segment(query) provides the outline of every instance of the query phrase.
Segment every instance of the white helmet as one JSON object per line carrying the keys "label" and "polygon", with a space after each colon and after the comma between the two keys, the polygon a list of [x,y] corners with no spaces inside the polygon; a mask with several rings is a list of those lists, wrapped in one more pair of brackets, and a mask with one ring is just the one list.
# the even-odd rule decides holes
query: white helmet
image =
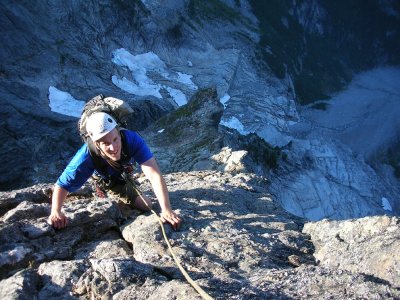
{"label": "white helmet", "polygon": [[86,130],[90,137],[93,141],[96,141],[100,139],[115,128],[117,125],[116,121],[109,114],[102,112],[96,112],[89,116],[89,117],[86,124]]}

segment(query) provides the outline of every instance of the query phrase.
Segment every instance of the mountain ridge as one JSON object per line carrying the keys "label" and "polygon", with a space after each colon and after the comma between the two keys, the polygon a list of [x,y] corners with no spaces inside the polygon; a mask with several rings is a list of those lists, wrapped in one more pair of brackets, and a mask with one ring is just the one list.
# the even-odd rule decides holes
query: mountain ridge
{"label": "mountain ridge", "polygon": [[[309,223],[284,211],[270,196],[265,178],[249,173],[233,173],[216,171],[193,171],[167,174],[165,178],[170,192],[171,201],[185,221],[178,232],[166,225],[166,231],[174,251],[193,279],[215,299],[264,299],[270,297],[281,299],[295,298],[299,299],[328,297],[353,299],[372,298],[396,299],[400,296],[397,252],[389,250],[398,247],[399,218],[382,216],[343,221],[323,221]],[[133,298],[168,299],[172,296],[181,299],[201,299],[184,280],[168,252],[155,217],[149,213],[143,214],[108,199],[95,199],[89,186],[70,196],[65,205],[65,212],[70,221],[65,229],[56,231],[46,222],[50,209],[48,192],[52,186],[47,184],[13,192],[0,192],[1,203],[10,207],[0,218],[1,253],[0,258],[0,293],[2,300],[23,297],[85,299],[96,297],[119,299]],[[140,189],[154,200],[149,182],[141,180]],[[385,261],[385,266],[378,267],[370,253]],[[390,243],[390,247],[381,248],[382,243]],[[352,239],[361,229],[360,238]],[[360,266],[358,257],[364,257]],[[338,255],[341,263],[335,264]]]}
{"label": "mountain ridge", "polygon": [[[300,105],[295,77],[307,72],[306,79],[314,78],[323,71],[306,66],[295,69],[305,63],[304,57],[295,55],[286,61],[287,48],[268,44],[268,33],[288,32],[294,26],[303,26],[306,33],[320,35],[325,31],[321,19],[334,31],[334,26],[325,19],[321,9],[325,1],[315,1],[302,5],[277,11],[269,32],[261,32],[260,20],[249,1],[84,1],[35,3],[27,1],[6,1],[0,8],[2,35],[0,86],[1,139],[0,198],[0,299],[24,298],[111,299],[199,299],[198,295],[183,279],[168,253],[154,218],[107,199],[96,199],[89,184],[69,197],[64,209],[70,222],[66,229],[56,231],[46,222],[50,209],[49,197],[53,183],[81,143],[76,127],[76,118],[53,112],[50,107],[50,86],[66,92],[73,99],[89,99],[100,93],[126,100],[135,110],[128,127],[137,129],[149,144],[165,175],[173,205],[184,219],[182,230],[175,232],[167,226],[167,233],[175,251],[194,280],[216,299],[322,299],[399,298],[399,256],[394,250],[399,248],[399,184],[393,176],[393,168],[386,164],[373,165],[350,148],[304,118],[309,107]],[[345,84],[355,72],[370,66],[371,62],[363,62],[338,76],[325,93],[338,83]],[[116,64],[116,51],[122,49],[141,69],[130,69],[128,64]],[[274,64],[262,57],[272,53],[280,67],[286,63],[282,77],[277,76]],[[385,46],[378,44],[371,53],[379,53],[377,65],[385,62]],[[155,201],[148,182],[139,176],[140,187]],[[295,35],[300,49],[312,52],[302,40],[311,36]],[[127,87],[141,87],[142,94],[138,95],[123,90]],[[389,9],[395,2],[378,0],[384,8]],[[139,61],[153,57],[147,69]],[[188,103],[182,106],[177,102],[176,93]],[[349,28],[341,42],[347,41],[352,32]],[[377,26],[378,35],[385,33],[386,28]],[[145,94],[148,85],[157,93]],[[145,76],[138,82],[135,71]],[[354,46],[363,45],[356,36]],[[320,83],[311,81],[321,93]]]}

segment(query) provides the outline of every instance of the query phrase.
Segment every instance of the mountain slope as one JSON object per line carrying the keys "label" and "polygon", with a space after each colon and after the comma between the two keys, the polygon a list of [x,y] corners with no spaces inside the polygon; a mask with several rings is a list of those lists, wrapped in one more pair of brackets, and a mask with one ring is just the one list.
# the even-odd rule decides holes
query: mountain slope
{"label": "mountain slope", "polygon": [[[363,259],[363,269],[353,267],[359,265],[358,256],[366,252],[365,241],[372,239],[368,246],[371,250],[381,246],[383,242],[391,242],[395,250],[398,245],[399,222],[397,218],[369,218],[345,222],[341,221],[306,224],[312,238],[302,231],[305,221],[287,213],[269,196],[266,180],[253,174],[239,173],[235,175],[216,171],[199,171],[183,173],[172,173],[165,176],[170,193],[173,207],[177,208],[184,220],[181,230],[175,232],[167,225],[166,230],[174,251],[191,277],[215,299],[256,299],[275,298],[318,299],[328,297],[353,299],[366,298],[396,299],[400,296],[396,274],[391,276],[390,270],[376,269],[374,261]],[[94,199],[88,188],[72,196],[64,206],[70,224],[64,229],[55,231],[46,222],[50,209],[48,195],[49,185],[43,185],[13,192],[0,192],[1,206],[10,205],[0,218],[0,295],[2,299],[13,299],[23,297],[85,299],[96,297],[119,299],[171,299],[200,299],[194,290],[187,284],[174,263],[163,240],[156,218],[149,213],[141,215],[108,199]],[[344,243],[349,242],[348,234],[366,226],[374,231],[363,230],[362,240],[352,241],[351,251],[343,251]],[[329,264],[330,258],[321,244],[321,236],[331,246],[328,251],[330,256],[340,253],[341,261],[339,266]],[[140,188],[154,200],[149,183],[143,181]],[[391,257],[398,263],[398,258],[388,255],[383,248],[380,256],[386,260]],[[321,260],[321,266],[316,263],[313,254]],[[389,228],[377,234],[376,228]],[[312,243],[315,239],[317,249]]]}
{"label": "mountain slope", "polygon": [[[193,158],[199,165],[193,164],[189,154],[186,161],[168,169],[176,171],[205,168],[220,151],[223,160],[228,161],[232,149],[238,157],[248,150],[260,159],[248,163],[250,171],[269,176],[262,163],[271,158],[277,172],[270,176],[276,200],[293,213],[315,219],[324,217],[347,218],[386,213],[381,206],[383,197],[389,201],[395,215],[400,209],[396,202],[399,186],[388,170],[382,175],[367,165],[363,159],[354,158],[354,153],[340,142],[322,134],[308,135],[292,131],[293,125],[302,122],[298,79],[304,78],[312,83],[303,87],[304,91],[312,91],[313,86],[327,94],[338,83],[345,83],[348,75],[378,63],[396,63],[398,50],[393,52],[391,39],[397,40],[398,32],[389,28],[399,20],[395,4],[391,1],[372,1],[356,10],[340,1],[334,5],[323,1],[270,3],[264,19],[257,15],[262,9],[256,9],[252,1],[194,1],[103,1],[45,2],[37,4],[26,1],[5,1],[0,8],[2,27],[0,56],[3,62],[0,79],[1,138],[4,142],[1,149],[0,188],[6,190],[46,182],[54,182],[80,144],[75,118],[51,111],[50,91],[54,88],[77,100],[85,101],[100,93],[124,99],[135,108],[135,114],[130,120],[132,129],[142,130],[168,112],[189,101],[196,91],[216,86],[216,99],[225,99],[220,125],[212,130],[212,151],[196,152]],[[247,137],[229,139],[233,131],[234,126],[242,136],[254,134],[265,142],[250,143]],[[283,78],[278,76],[270,59],[264,59],[271,52],[275,62],[287,67]],[[370,25],[366,33],[372,33],[373,49],[364,49],[368,40],[362,29],[364,23]],[[383,15],[388,16],[382,24],[370,23]],[[251,144],[262,145],[262,150],[272,148],[264,155]],[[353,47],[362,49],[365,56],[355,56]],[[223,150],[217,147],[229,146],[231,150]],[[324,78],[323,82],[315,81],[316,77]],[[350,70],[342,70],[344,63]],[[370,9],[379,5],[380,10]],[[159,152],[161,143],[154,150]],[[393,128],[389,122],[385,128]],[[341,210],[342,205],[350,210]]]}

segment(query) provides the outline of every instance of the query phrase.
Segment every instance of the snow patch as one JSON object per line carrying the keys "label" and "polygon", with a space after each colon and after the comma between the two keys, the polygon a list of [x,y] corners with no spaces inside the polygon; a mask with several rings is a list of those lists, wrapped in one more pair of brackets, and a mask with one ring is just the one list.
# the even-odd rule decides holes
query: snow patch
{"label": "snow patch", "polygon": [[119,79],[116,75],[112,76],[112,82],[118,87],[126,92],[140,96],[145,96],[147,95],[154,96],[161,99],[162,97],[159,91],[161,86],[155,83],[152,79],[147,76],[147,71],[154,71],[165,75],[165,64],[161,61],[157,55],[151,52],[134,56],[123,48],[114,51],[112,62],[122,67],[127,67],[132,72],[133,82],[125,77]]}
{"label": "snow patch", "polygon": [[67,92],[62,91],[50,85],[49,90],[49,104],[51,111],[65,115],[71,116],[79,118],[81,115],[83,108],[85,104],[85,101],[77,100],[70,94]]}
{"label": "snow patch", "polygon": [[383,197],[382,198],[382,205],[383,209],[388,211],[392,211],[392,207],[389,202],[387,198]]}
{"label": "snow patch", "polygon": [[140,96],[144,96],[148,95],[153,96],[157,98],[162,99],[162,97],[159,91],[160,87],[156,84],[153,82],[148,81],[150,80],[140,82],[140,85],[133,82],[124,77],[120,80],[116,75],[112,76],[112,82],[118,87],[126,92]]}
{"label": "snow patch", "polygon": [[249,131],[245,130],[244,125],[235,117],[230,117],[229,119],[220,121],[220,125],[237,130],[241,135],[246,135],[250,133]]}
{"label": "snow patch", "polygon": [[182,106],[186,104],[187,104],[187,100],[185,94],[182,92],[180,90],[169,87],[166,87],[167,90],[178,106]]}
{"label": "snow patch", "polygon": [[227,105],[226,106],[226,102],[230,100],[230,97],[226,92],[223,97],[220,98],[220,102],[223,104],[224,108],[225,109]]}
{"label": "snow patch", "polygon": [[126,68],[132,73],[132,80],[125,77],[120,78],[116,75],[112,76],[112,82],[121,89],[129,93],[140,96],[153,96],[159,99],[163,99],[159,89],[166,89],[179,107],[187,103],[186,95],[181,90],[162,84],[154,82],[147,74],[150,72],[158,74],[162,78],[185,85],[188,89],[197,90],[198,88],[191,79],[194,76],[178,72],[169,72],[165,63],[153,52],[149,52],[137,55],[133,55],[123,47],[114,51],[113,54],[112,62],[119,66]]}
{"label": "snow patch", "polygon": [[151,52],[146,53],[137,55],[133,55],[129,52],[123,48],[121,48],[114,51],[113,54],[112,62],[120,66],[126,66],[132,72],[135,77],[142,77],[140,76],[146,77],[146,70],[152,70],[156,71],[157,70],[161,71],[166,68],[164,63],[155,53]]}
{"label": "snow patch", "polygon": [[190,88],[194,90],[196,90],[199,88],[192,82],[191,78],[194,76],[186,74],[179,72],[177,72],[178,76],[177,81],[186,85]]}

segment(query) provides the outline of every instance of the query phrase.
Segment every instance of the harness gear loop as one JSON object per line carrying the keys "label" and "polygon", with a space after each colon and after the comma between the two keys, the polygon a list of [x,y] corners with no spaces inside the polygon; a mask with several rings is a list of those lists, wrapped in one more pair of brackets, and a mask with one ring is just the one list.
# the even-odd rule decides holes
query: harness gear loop
{"label": "harness gear loop", "polygon": [[213,300],[213,298],[206,293],[189,275],[186,271],[182,266],[179,260],[175,254],[169,241],[165,231],[163,223],[157,213],[152,209],[149,206],[145,200],[142,196],[142,192],[137,188],[132,179],[132,178],[129,173],[124,172],[123,171],[122,176],[125,180],[130,182],[135,190],[138,194],[141,199],[149,209],[156,217],[160,225],[164,239],[166,242],[169,250],[176,264],[183,275],[187,281],[200,295],[203,299],[208,300]]}

